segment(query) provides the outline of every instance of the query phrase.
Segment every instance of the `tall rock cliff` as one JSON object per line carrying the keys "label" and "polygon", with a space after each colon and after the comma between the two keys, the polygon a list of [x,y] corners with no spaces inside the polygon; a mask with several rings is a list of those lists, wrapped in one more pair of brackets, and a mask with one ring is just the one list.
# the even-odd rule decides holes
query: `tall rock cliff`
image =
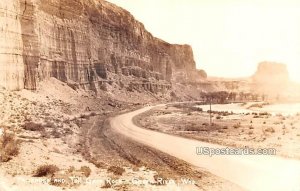
{"label": "tall rock cliff", "polygon": [[124,78],[154,84],[167,84],[173,81],[195,81],[197,77],[195,63],[191,46],[185,45],[173,45],[152,36],[129,12],[103,0],[9,0],[11,1],[0,1],[0,86],[10,89],[36,89],[39,81],[50,77],[54,77],[64,82],[75,83],[85,88],[96,90],[104,83],[108,81],[120,81]]}
{"label": "tall rock cliff", "polygon": [[0,85],[10,89],[18,89],[23,88],[24,84],[24,75],[23,52],[23,45],[21,33],[21,27],[20,18],[18,17],[20,8],[19,7],[19,3],[16,1],[0,1]]}

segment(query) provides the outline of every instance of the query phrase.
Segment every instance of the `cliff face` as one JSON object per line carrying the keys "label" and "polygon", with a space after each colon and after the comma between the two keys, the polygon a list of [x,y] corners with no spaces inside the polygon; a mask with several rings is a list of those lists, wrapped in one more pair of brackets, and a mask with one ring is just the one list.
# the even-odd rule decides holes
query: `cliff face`
{"label": "cliff face", "polygon": [[23,88],[24,80],[24,75],[23,52],[23,44],[21,35],[21,28],[20,21],[18,15],[19,6],[18,2],[14,1],[0,1],[0,85],[10,89],[18,89]]}
{"label": "cliff face", "polygon": [[172,81],[195,81],[197,75],[191,47],[187,45],[172,45],[154,37],[127,11],[107,2],[100,0],[12,0],[0,2],[0,39],[0,85],[10,89],[36,89],[39,81],[50,77],[54,77],[65,82],[78,84],[84,88],[96,90],[107,81],[121,81],[126,78],[153,84],[161,83],[165,84]]}

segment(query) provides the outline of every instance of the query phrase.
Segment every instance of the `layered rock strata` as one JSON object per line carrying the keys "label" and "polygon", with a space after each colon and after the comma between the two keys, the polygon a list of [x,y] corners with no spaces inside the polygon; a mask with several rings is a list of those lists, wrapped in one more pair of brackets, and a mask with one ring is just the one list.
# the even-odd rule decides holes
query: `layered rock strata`
{"label": "layered rock strata", "polygon": [[[38,88],[38,82],[50,77],[54,77],[62,81],[79,85],[84,88],[97,91],[103,83],[111,80],[116,81],[131,80],[130,84],[139,84],[142,80],[147,81],[143,84],[158,84],[157,89],[167,83],[181,81],[195,81],[198,77],[191,47],[187,45],[173,45],[152,36],[129,12],[103,0],[11,0],[0,2],[0,68],[0,86],[10,89],[29,89],[34,90]],[[148,85],[142,85],[141,87],[148,87]]]}

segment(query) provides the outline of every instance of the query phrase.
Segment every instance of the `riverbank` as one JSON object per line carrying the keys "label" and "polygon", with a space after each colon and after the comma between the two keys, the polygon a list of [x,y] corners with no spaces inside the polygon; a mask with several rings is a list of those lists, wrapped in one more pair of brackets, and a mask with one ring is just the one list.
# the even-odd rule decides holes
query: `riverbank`
{"label": "riverbank", "polygon": [[178,104],[155,108],[139,116],[134,119],[135,123],[140,126],[149,129],[166,133],[217,144],[234,147],[267,148],[272,148],[277,150],[276,155],[291,158],[300,159],[300,114],[291,115],[273,114],[267,112],[262,109],[261,112],[249,110],[249,105],[243,104],[245,106],[231,105],[217,105],[213,105],[212,120],[213,124],[210,125],[209,111],[205,110],[210,106],[198,106],[191,104]]}

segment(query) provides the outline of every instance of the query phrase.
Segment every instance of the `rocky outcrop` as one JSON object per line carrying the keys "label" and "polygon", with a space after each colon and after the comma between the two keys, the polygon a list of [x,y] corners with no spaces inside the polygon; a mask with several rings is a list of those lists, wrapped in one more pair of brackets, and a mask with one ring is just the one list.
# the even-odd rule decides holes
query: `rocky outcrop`
{"label": "rocky outcrop", "polygon": [[289,75],[287,67],[285,64],[278,63],[272,62],[261,62],[259,64],[256,72],[252,78],[253,84],[255,91],[266,94],[271,95],[277,95],[286,94],[288,90],[287,90],[290,85]]}
{"label": "rocky outcrop", "polygon": [[198,76],[191,46],[185,45],[173,45],[154,37],[127,11],[102,0],[12,0],[0,2],[0,40],[0,85],[10,89],[37,89],[39,81],[50,77],[54,77],[62,81],[79,85],[84,88],[97,91],[105,81],[115,81],[132,80],[128,84],[138,84],[133,81],[146,80],[149,85],[154,83],[163,84],[174,81],[195,81]]}
{"label": "rocky outcrop", "polygon": [[271,84],[286,84],[288,81],[289,83],[289,75],[287,67],[285,64],[278,63],[272,62],[262,62],[260,63],[259,64],[257,70],[253,77],[254,82],[258,83]]}

